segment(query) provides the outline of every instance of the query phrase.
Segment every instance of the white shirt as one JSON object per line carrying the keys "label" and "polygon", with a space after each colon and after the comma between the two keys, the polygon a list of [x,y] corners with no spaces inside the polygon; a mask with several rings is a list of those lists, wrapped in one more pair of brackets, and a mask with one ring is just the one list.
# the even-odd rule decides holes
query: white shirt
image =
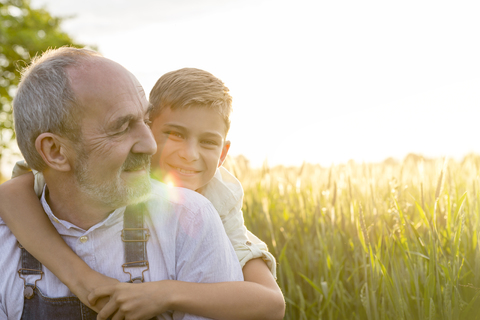
{"label": "white shirt", "polygon": [[[276,277],[276,262],[274,257],[268,250],[267,245],[252,233],[245,228],[242,209],[244,192],[241,184],[225,167],[219,167],[214,176],[203,189],[201,194],[211,201],[221,218],[225,230],[233,246],[242,269],[248,261],[255,258],[262,258],[266,263],[275,279]],[[42,173],[34,170],[35,180],[34,186],[36,194],[40,195],[45,185],[45,181]],[[15,177],[30,171],[30,167],[23,160],[16,163],[11,177]]]}
{"label": "white shirt", "polygon": [[266,263],[275,279],[276,277],[276,262],[274,257],[268,250],[267,245],[252,233],[245,228],[242,209],[244,192],[241,184],[228,170],[223,167],[219,167],[211,181],[204,187],[201,193],[209,200],[211,201],[220,216],[225,230],[235,250],[238,259],[243,269],[245,263],[254,258],[262,258]]}
{"label": "white shirt", "polygon": [[[144,273],[145,281],[157,281],[166,279],[206,283],[243,280],[242,272],[232,246],[225,233],[218,215],[209,201],[197,193],[187,189],[169,187],[152,179],[152,198],[146,203],[150,214],[145,217],[145,223],[151,235],[147,243],[147,253],[150,269]],[[123,243],[120,238],[123,227],[123,215],[125,207],[117,209],[104,220],[86,231],[68,222],[56,218],[45,200],[44,192],[41,201],[45,211],[53,224],[66,243],[94,270],[124,282],[130,280],[129,275],[123,272],[122,265],[125,261]],[[20,253],[15,237],[0,218],[0,319],[21,319],[24,298],[23,293],[24,285],[17,272],[20,267]],[[37,282],[37,287],[48,297],[72,296],[72,292],[47,269],[43,267],[44,274],[43,279]],[[160,319],[204,319],[204,318],[175,311],[171,313],[164,313],[156,318]],[[128,268],[133,277],[141,276],[142,268]],[[34,283],[38,276],[30,274],[27,278],[27,283]]]}

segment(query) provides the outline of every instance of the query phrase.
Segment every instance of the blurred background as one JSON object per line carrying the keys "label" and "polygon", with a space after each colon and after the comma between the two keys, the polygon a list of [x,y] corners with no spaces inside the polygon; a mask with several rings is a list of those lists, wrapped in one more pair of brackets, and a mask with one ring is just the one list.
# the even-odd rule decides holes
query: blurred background
{"label": "blurred background", "polygon": [[[210,71],[226,83],[234,98],[234,110],[230,135],[232,155],[244,154],[252,166],[260,166],[266,159],[269,165],[301,165],[304,161],[326,165],[345,162],[349,160],[375,162],[391,157],[402,160],[408,153],[422,154],[427,157],[450,156],[458,159],[471,152],[480,152],[477,122],[480,104],[480,43],[478,39],[480,4],[474,1],[408,1],[396,2],[374,1],[193,0],[83,1],[48,0],[1,0],[1,46],[10,48],[0,52],[0,86],[2,93],[0,122],[2,127],[1,173],[9,174],[17,150],[10,143],[9,120],[10,107],[4,92],[13,94],[17,75],[6,67],[22,66],[36,51],[68,42],[55,40],[61,31],[68,35],[72,43],[90,46],[123,65],[137,76],[148,93],[161,74],[183,67],[196,67]],[[53,18],[36,21],[32,11],[49,13]],[[20,39],[37,42],[37,46],[21,43]],[[22,22],[25,30],[13,23],[9,19]],[[8,49],[18,56],[5,57]],[[15,34],[8,39],[7,32]]]}

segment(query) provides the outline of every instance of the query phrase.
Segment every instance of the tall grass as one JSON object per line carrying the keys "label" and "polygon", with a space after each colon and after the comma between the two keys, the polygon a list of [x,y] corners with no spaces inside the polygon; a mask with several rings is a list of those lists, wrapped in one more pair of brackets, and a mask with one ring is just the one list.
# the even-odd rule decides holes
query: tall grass
{"label": "tall grass", "polygon": [[400,163],[389,161],[379,164],[356,164],[352,162],[328,168],[306,164],[299,168],[267,167],[251,171],[244,162],[231,160],[229,165],[245,188],[244,215],[248,228],[266,242],[277,258],[278,266],[278,281],[286,300],[286,319],[367,319],[371,320],[394,319],[480,319],[480,249],[478,243],[480,229],[479,186],[480,158],[472,155],[459,162],[441,159],[425,161],[412,155]]}

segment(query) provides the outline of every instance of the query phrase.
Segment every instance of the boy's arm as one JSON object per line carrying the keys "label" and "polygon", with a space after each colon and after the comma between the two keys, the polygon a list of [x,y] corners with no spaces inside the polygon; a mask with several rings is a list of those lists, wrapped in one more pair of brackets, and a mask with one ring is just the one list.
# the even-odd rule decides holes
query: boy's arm
{"label": "boy's arm", "polygon": [[110,296],[110,301],[99,314],[97,320],[103,320],[114,314],[120,318],[135,319],[149,319],[168,310],[174,310],[203,317],[217,319],[249,320],[260,319],[284,319],[285,305],[283,296],[270,271],[261,258],[248,261],[243,270],[245,281],[213,283],[196,283],[172,280],[167,280],[138,284],[122,283],[112,286],[99,287],[92,292],[89,297],[92,304],[100,297]]}
{"label": "boy's arm", "polygon": [[[0,216],[4,221],[20,243],[47,268],[59,278],[83,302],[87,302],[87,297],[90,291],[97,286],[102,285],[114,284],[118,281],[104,276],[90,269],[87,264],[74,253],[63,240],[46,215],[37,196],[34,191],[34,177],[32,173],[27,173],[12,179],[0,185]],[[107,302],[103,300],[93,309],[98,310]]]}
{"label": "boy's arm", "polygon": [[[190,282],[211,282],[208,284],[182,283],[183,287],[179,287],[180,293],[173,302],[173,309],[193,314],[199,314],[208,318],[223,319],[279,319],[283,318],[285,306],[283,296],[267,266],[261,259],[250,260],[243,268],[243,274],[246,281],[231,282],[225,274],[223,279],[216,275],[222,273],[231,263],[238,264],[238,259],[224,259],[231,253],[230,244],[225,242],[225,237],[217,212],[210,213],[215,217],[208,218],[210,230],[205,231],[204,235],[199,235],[199,239],[208,238],[213,239],[213,243],[197,244],[202,250],[190,249],[195,259],[188,259],[192,254],[187,251],[187,262],[177,279]],[[199,281],[192,277],[199,268],[194,265],[203,263],[205,269],[215,273],[208,278],[208,272],[202,271]],[[198,229],[205,223],[200,220],[193,224],[191,232]],[[199,213],[194,218],[202,217]],[[223,266],[219,261],[226,261]],[[210,283],[212,282],[224,282],[222,283]]]}
{"label": "boy's arm", "polygon": [[183,282],[179,284],[172,296],[173,302],[173,309],[193,314],[198,314],[208,318],[221,319],[236,319],[240,320],[255,319],[283,319],[285,310],[285,305],[282,293],[275,281],[270,271],[262,259],[257,258],[247,262],[243,269],[245,281],[241,282],[228,282],[209,284],[200,284]]}
{"label": "boy's arm", "polygon": [[240,279],[234,270],[238,270],[238,262],[232,252],[226,238],[216,212],[212,211],[207,220],[214,220],[215,224],[209,223],[211,229],[205,230],[206,219],[192,224],[191,230],[184,230],[188,234],[195,235],[195,239],[190,239],[188,245],[183,245],[177,261],[177,279],[182,281],[168,280],[139,284],[123,284],[96,289],[90,296],[90,300],[93,304],[98,297],[110,296],[110,301],[100,313],[98,319],[105,319],[113,314],[117,317],[141,319],[148,319],[167,310],[172,310],[189,314],[188,317],[193,314],[209,318],[222,319],[283,319],[285,307],[282,294],[267,266],[261,259],[250,260],[243,269],[246,281],[231,281]]}
{"label": "boy's arm", "polygon": [[[266,244],[255,235],[247,229],[247,234],[248,240],[251,243],[250,248],[250,253],[246,254],[243,259],[248,262],[250,259],[261,258],[268,267],[273,277],[276,279],[276,260],[272,253],[269,252]],[[238,252],[237,255],[238,257]]]}
{"label": "boy's arm", "polygon": [[249,260],[257,258],[263,258],[274,278],[276,278],[276,262],[274,257],[268,250],[267,245],[247,229],[245,225],[242,209],[244,192],[240,182],[227,170],[223,167],[219,167],[215,177],[209,184],[209,188],[204,195],[210,200],[217,210],[221,218],[226,233],[233,246],[242,269]]}

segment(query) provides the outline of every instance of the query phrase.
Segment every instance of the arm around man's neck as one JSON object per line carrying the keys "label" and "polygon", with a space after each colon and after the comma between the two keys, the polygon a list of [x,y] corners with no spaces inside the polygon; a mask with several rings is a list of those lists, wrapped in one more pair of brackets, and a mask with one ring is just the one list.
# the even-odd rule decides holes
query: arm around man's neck
{"label": "arm around man's neck", "polygon": [[[100,274],[89,268],[87,264],[74,253],[63,240],[44,212],[43,208],[33,189],[34,179],[33,174],[29,173],[10,180],[0,186],[0,216],[21,244],[29,252],[66,285],[84,303],[88,305],[87,295],[97,286],[113,284],[119,281]],[[93,309],[97,311],[105,304],[100,301]]]}

